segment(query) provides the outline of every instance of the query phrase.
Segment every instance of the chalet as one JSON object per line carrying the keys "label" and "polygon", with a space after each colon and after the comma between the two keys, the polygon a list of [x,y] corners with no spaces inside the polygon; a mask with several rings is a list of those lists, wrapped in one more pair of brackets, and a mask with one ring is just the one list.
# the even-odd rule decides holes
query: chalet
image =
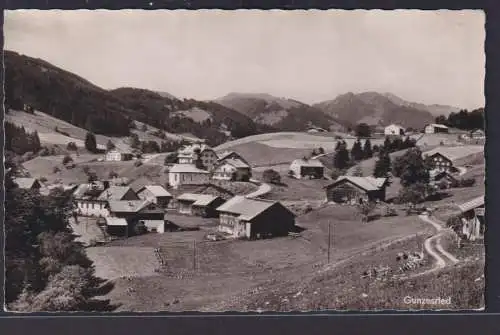
{"label": "chalet", "polygon": [[439,133],[447,133],[449,132],[449,128],[447,126],[440,124],[427,124],[424,129],[424,133],[428,134]]}
{"label": "chalet", "polygon": [[215,165],[212,176],[213,179],[221,180],[242,181],[249,181],[251,177],[251,169],[249,165],[240,159],[226,158]]}
{"label": "chalet", "polygon": [[401,126],[394,124],[392,124],[384,128],[384,135],[388,136],[393,135],[404,135],[405,133],[405,129]]}
{"label": "chalet", "polygon": [[226,159],[230,159],[239,160],[247,164],[248,165],[250,165],[248,161],[243,158],[240,154],[234,151],[226,151],[219,154],[218,162],[220,162]]}
{"label": "chalet", "polygon": [[164,220],[165,215],[164,211],[148,200],[113,200],[108,202],[107,207],[109,211],[109,216],[112,218],[124,219],[127,223],[126,229],[120,228],[115,229],[115,233],[120,234],[125,233],[128,237],[130,229],[133,229],[139,221],[150,220]]}
{"label": "chalet", "polygon": [[386,188],[388,184],[388,179],[386,178],[364,177],[340,176],[335,182],[325,187],[327,201],[338,203],[358,204],[369,201],[385,201]]}
{"label": "chalet", "polygon": [[470,135],[472,139],[484,139],[485,137],[485,133],[484,131],[480,129],[475,129],[477,130],[472,131]]}
{"label": "chalet", "polygon": [[436,186],[440,188],[448,188],[452,187],[458,183],[458,180],[451,173],[447,171],[435,170],[431,170],[430,173],[430,184]]}
{"label": "chalet", "polygon": [[218,159],[218,157],[214,150],[208,146],[204,144],[194,144],[184,147],[178,151],[178,164],[194,164],[199,159],[203,167],[208,170],[212,170],[214,166]]}
{"label": "chalet", "polygon": [[169,202],[172,198],[172,196],[166,189],[159,185],[148,185],[141,188],[137,193],[138,197],[144,200],[148,200],[162,208],[166,208]]}
{"label": "chalet", "polygon": [[456,166],[466,165],[468,161],[478,158],[482,158],[484,155],[484,146],[478,145],[463,145],[461,146],[451,146],[439,147],[423,153],[423,157],[431,160],[431,168],[443,171],[450,171],[454,170]]}
{"label": "chalet", "polygon": [[106,189],[99,195],[98,200],[106,201],[131,200],[139,200],[139,198],[135,192],[128,186],[111,186]]}
{"label": "chalet", "polygon": [[27,178],[19,177],[14,179],[14,183],[21,189],[30,190],[39,190],[42,188],[42,184],[38,179],[34,178]]}
{"label": "chalet", "polygon": [[184,214],[200,216],[205,217],[217,217],[218,213],[216,209],[226,201],[218,196],[207,194],[184,193],[177,198],[178,205],[178,209],[179,213]]}
{"label": "chalet", "polygon": [[220,222],[218,228],[220,232],[228,234],[233,237],[259,238],[270,236],[284,236],[296,229],[295,222],[295,215],[279,202],[254,198],[248,198],[241,196],[236,196],[217,208]]}
{"label": "chalet", "polygon": [[319,160],[315,159],[296,159],[291,163],[290,168],[290,175],[298,179],[306,178],[311,179],[319,179],[324,177],[324,171],[325,167]]}
{"label": "chalet", "polygon": [[461,212],[460,218],[462,223],[461,232],[465,237],[467,239],[471,240],[475,240],[480,238],[484,236],[485,226],[485,200],[484,196],[480,196],[458,206]]}
{"label": "chalet", "polygon": [[208,183],[210,178],[210,173],[207,171],[198,168],[191,164],[175,164],[169,169],[168,173],[169,185],[176,189],[181,185],[196,185]]}
{"label": "chalet", "polygon": [[116,149],[114,149],[106,152],[105,157],[105,161],[125,161],[132,160],[134,155],[130,152],[121,152]]}
{"label": "chalet", "polygon": [[82,184],[75,189],[73,193],[73,197],[76,203],[76,208],[75,213],[80,216],[101,217],[105,217],[109,215],[109,212],[106,206],[106,201],[98,199],[100,194],[105,190],[108,185],[103,183],[96,182],[92,183]]}

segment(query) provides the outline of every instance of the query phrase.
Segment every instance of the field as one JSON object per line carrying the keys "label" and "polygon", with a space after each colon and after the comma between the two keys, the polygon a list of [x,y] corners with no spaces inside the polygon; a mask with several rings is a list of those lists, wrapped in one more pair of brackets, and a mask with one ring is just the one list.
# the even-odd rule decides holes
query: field
{"label": "field", "polygon": [[[269,199],[282,201],[299,200],[324,200],[326,197],[324,187],[333,181],[325,179],[309,180],[301,180],[288,177],[285,171],[281,171],[281,175],[282,185],[271,185],[272,189],[270,193],[266,194],[264,198]],[[262,174],[259,172],[253,174],[256,179],[262,179]]]}

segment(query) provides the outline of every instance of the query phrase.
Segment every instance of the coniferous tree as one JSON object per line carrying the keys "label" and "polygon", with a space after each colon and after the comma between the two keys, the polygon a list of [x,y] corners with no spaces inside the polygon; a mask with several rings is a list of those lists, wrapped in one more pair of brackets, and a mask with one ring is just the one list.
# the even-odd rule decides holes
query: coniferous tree
{"label": "coniferous tree", "polygon": [[346,141],[339,141],[334,157],[334,164],[333,164],[336,169],[342,170],[348,167],[349,165],[349,151],[347,150],[347,146],[345,142]]}
{"label": "coniferous tree", "polygon": [[386,152],[382,152],[379,156],[379,157],[375,164],[374,173],[373,172],[374,177],[379,178],[388,177],[388,175],[391,170],[391,160],[389,154]]}
{"label": "coniferous tree", "polygon": [[373,152],[370,139],[366,139],[363,149],[364,157],[366,159],[373,157]]}
{"label": "coniferous tree", "polygon": [[352,148],[351,151],[351,159],[354,161],[359,161],[363,159],[363,155],[364,155],[360,140],[359,137],[355,143],[354,143]]}
{"label": "coniferous tree", "polygon": [[96,153],[97,151],[97,144],[96,139],[94,134],[88,131],[85,140],[85,147],[89,152]]}

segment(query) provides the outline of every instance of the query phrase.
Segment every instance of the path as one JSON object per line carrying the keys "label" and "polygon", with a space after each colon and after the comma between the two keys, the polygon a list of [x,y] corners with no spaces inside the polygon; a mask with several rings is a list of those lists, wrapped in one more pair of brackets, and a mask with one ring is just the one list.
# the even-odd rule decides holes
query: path
{"label": "path", "polygon": [[437,233],[425,240],[424,247],[426,251],[435,261],[435,265],[430,269],[423,272],[417,273],[408,277],[412,278],[437,271],[449,265],[453,265],[459,262],[459,260],[451,254],[444,249],[441,243],[441,238],[444,233],[448,230],[445,229],[438,223],[427,215],[419,215],[419,218],[423,221],[431,225],[436,229]]}
{"label": "path", "polygon": [[257,190],[246,195],[246,197],[253,197],[253,198],[262,196],[268,193],[272,190],[272,188],[269,184],[261,182],[257,180],[252,179],[251,182],[258,183],[260,184]]}

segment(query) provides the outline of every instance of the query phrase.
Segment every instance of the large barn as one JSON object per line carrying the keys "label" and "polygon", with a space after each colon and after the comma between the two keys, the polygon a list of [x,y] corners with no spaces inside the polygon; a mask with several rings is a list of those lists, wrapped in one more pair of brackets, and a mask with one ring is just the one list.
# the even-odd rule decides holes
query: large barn
{"label": "large barn", "polygon": [[295,222],[295,215],[288,209],[279,202],[241,196],[235,196],[216,209],[220,213],[219,218],[220,222],[218,227],[218,231],[228,234],[233,237],[260,238],[286,235],[296,229]]}
{"label": "large barn", "polygon": [[299,179],[307,178],[312,179],[319,179],[324,177],[324,171],[325,167],[319,160],[315,159],[296,159],[291,163],[290,167],[291,175],[296,178]]}
{"label": "large barn", "polygon": [[358,204],[369,201],[385,201],[386,189],[388,182],[388,178],[363,177],[341,176],[333,183],[325,187],[326,191],[326,197],[329,202],[352,204]]}

